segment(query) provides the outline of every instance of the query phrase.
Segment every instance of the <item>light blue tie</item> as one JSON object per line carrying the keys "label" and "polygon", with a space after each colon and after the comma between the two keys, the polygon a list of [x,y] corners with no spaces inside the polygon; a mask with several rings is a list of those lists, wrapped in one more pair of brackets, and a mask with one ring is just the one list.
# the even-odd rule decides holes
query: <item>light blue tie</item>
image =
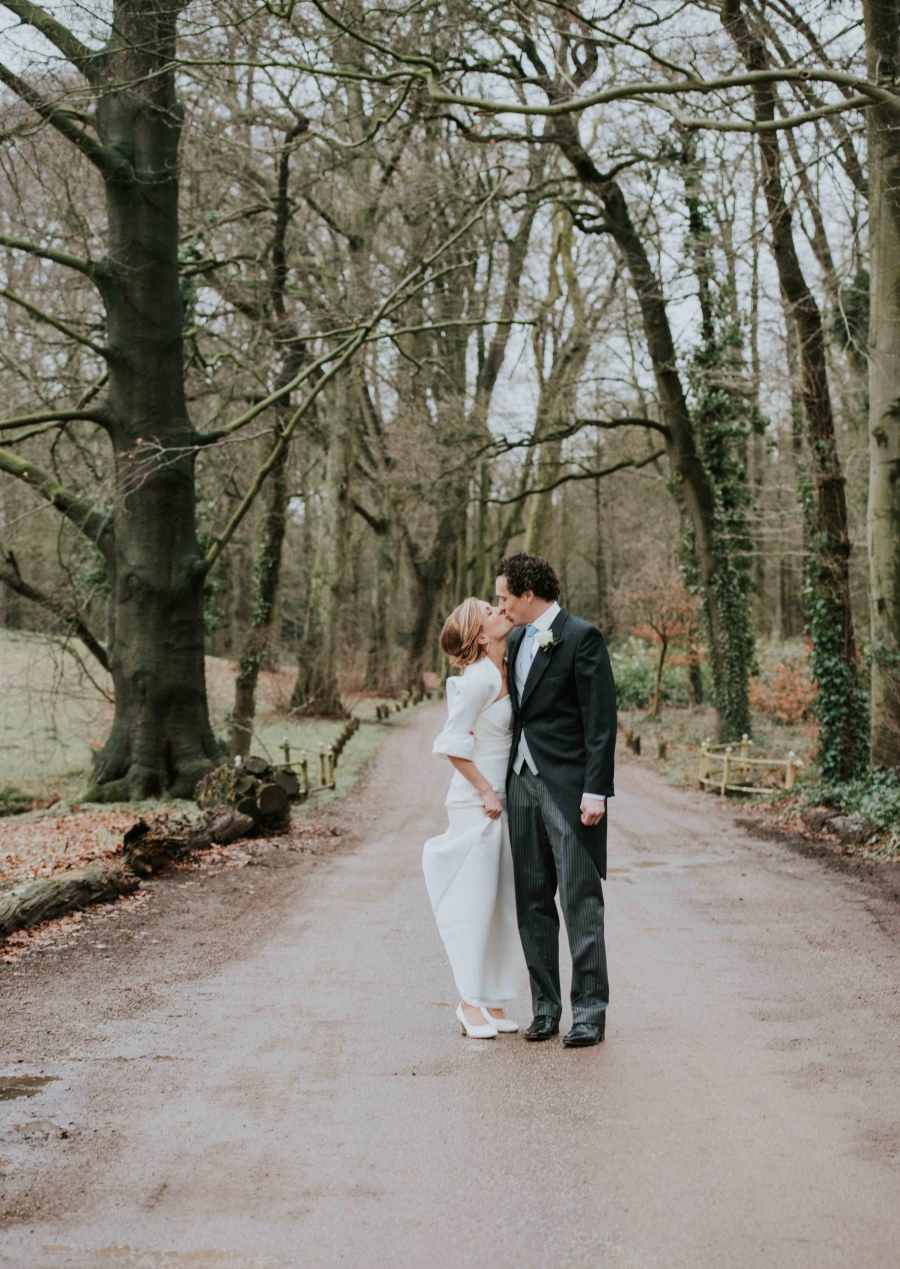
{"label": "light blue tie", "polygon": [[532,662],[532,653],[533,643],[538,631],[537,626],[529,623],[526,627],[524,635],[517,659],[516,668],[517,685],[521,696]]}

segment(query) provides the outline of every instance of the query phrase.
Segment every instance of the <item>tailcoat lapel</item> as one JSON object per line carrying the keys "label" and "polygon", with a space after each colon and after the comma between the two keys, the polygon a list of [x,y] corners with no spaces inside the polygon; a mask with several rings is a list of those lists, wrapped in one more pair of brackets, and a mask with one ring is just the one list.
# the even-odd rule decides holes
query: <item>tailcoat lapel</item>
{"label": "tailcoat lapel", "polygon": [[[535,655],[523,688],[519,709],[523,708],[528,698],[532,693],[549,665],[552,654],[538,648]],[[558,644],[562,642],[562,632],[568,617],[567,611],[561,608],[550,628],[553,633]]]}
{"label": "tailcoat lapel", "polygon": [[515,668],[517,657],[524,634],[524,627],[516,627],[509,636],[507,659],[507,674],[508,688],[511,696],[514,709],[517,713],[520,706]]}

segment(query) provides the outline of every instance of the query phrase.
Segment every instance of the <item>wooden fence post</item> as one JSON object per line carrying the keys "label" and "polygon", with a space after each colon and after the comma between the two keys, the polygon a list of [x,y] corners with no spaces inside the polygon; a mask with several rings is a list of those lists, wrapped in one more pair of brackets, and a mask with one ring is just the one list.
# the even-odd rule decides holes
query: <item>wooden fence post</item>
{"label": "wooden fence post", "polygon": [[730,773],[731,758],[732,752],[732,747],[728,746],[725,751],[723,767],[723,774],[721,786],[721,795],[725,797]]}
{"label": "wooden fence post", "polygon": [[794,787],[795,767],[795,755],[794,751],[789,751],[786,766],[785,786],[786,790],[790,790]]}

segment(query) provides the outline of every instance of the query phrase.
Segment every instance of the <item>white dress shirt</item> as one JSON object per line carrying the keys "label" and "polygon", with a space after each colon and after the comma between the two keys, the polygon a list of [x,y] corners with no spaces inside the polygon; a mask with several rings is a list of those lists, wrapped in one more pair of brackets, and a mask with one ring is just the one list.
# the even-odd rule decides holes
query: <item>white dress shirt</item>
{"label": "white dress shirt", "polygon": [[[532,640],[530,659],[519,654],[516,660],[515,675],[518,698],[520,702],[532,663],[538,650],[537,638]],[[520,775],[523,765],[527,765],[534,776],[539,774],[533,758],[530,752],[523,727],[513,766],[514,772]],[[550,629],[561,609],[557,602],[553,602],[545,611],[531,623],[539,634]],[[583,797],[599,803],[599,806],[587,808],[591,810],[605,809],[605,796],[584,792]]]}

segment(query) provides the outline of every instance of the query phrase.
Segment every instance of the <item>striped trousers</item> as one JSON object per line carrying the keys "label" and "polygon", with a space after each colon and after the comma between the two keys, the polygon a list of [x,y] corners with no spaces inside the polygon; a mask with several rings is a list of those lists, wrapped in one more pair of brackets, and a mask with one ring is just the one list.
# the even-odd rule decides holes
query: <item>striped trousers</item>
{"label": "striped trousers", "polygon": [[571,1007],[574,1022],[598,1023],[608,1005],[609,989],[604,933],[604,901],[600,875],[586,848],[579,840],[541,779],[523,765],[521,774],[511,773],[508,783],[508,810],[513,860],[518,925],[531,981],[533,1014],[559,1019],[562,1009],[559,970],[559,918],[555,898],[558,888],[572,959]]}

